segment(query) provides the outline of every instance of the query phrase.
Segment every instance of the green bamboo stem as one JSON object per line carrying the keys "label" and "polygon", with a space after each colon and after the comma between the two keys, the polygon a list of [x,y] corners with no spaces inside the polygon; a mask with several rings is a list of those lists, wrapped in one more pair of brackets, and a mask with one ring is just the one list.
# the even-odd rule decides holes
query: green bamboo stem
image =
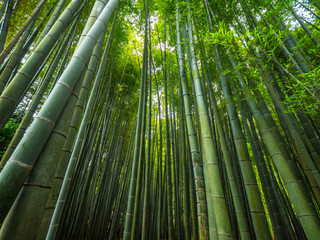
{"label": "green bamboo stem", "polygon": [[194,178],[196,188],[197,196],[197,205],[199,205],[197,208],[198,212],[197,212],[200,229],[199,230],[199,234],[202,238],[206,238],[209,234],[208,231],[208,227],[207,208],[205,188],[203,172],[198,146],[198,142],[193,122],[191,110],[191,106],[190,97],[188,89],[187,80],[185,71],[184,66],[184,61],[182,53],[181,36],[179,24],[179,13],[177,8],[176,18],[177,32],[177,37],[179,65],[179,71],[181,87],[182,94],[184,107],[185,111],[185,118],[187,126],[187,132],[190,144],[191,155],[193,164],[195,179]]}
{"label": "green bamboo stem", "polygon": [[2,5],[0,9],[0,18],[2,18],[3,14],[4,13],[7,2],[7,0],[5,0]]}
{"label": "green bamboo stem", "polygon": [[215,45],[214,55],[215,53],[215,58],[218,63],[218,67],[219,75],[221,82],[222,89],[225,97],[227,101],[227,109],[231,124],[232,131],[237,154],[245,186],[246,193],[250,209],[250,212],[254,229],[256,236],[260,236],[267,239],[271,238],[266,219],[264,210],[261,199],[256,197],[261,195],[260,194],[252,167],[251,162],[248,151],[245,138],[244,138],[239,119],[237,116],[235,105],[232,99],[230,89],[228,85],[228,81],[226,76],[222,73],[223,69],[220,53]]}
{"label": "green bamboo stem", "polygon": [[[313,152],[310,156],[306,148],[305,143],[307,144],[308,148],[312,150],[311,144],[306,139],[303,143],[299,135],[296,131],[296,126],[295,128],[286,114],[286,123],[289,127],[289,133],[294,134],[293,138],[296,144],[295,145],[297,149],[300,161],[306,174],[308,178],[317,200],[319,197],[319,189],[317,183],[318,174],[313,162],[312,161],[311,156],[316,159],[318,159],[317,153]],[[283,141],[279,131],[263,99],[261,94],[257,88],[255,88],[254,93],[259,98],[258,104],[264,116],[270,124],[274,126],[274,132],[277,137],[278,141],[282,143],[279,145],[285,145],[284,141]],[[259,59],[259,55],[253,50],[255,54],[258,58],[256,61],[260,67],[261,71],[263,71],[261,74],[268,87],[269,91],[272,91],[270,84],[270,80],[268,80],[268,76],[272,76],[270,74],[266,73],[264,67]],[[282,109],[283,114],[285,110],[281,105],[280,107],[281,103],[278,100],[275,105]],[[256,83],[249,78],[249,82],[252,83],[252,87],[256,87]],[[282,147],[282,152],[286,152],[286,146]],[[276,94],[273,91],[271,95],[272,97]],[[315,175],[314,177],[311,175]]]}
{"label": "green bamboo stem", "polygon": [[71,119],[73,106],[76,102],[80,90],[81,82],[80,80],[68,101],[68,104],[65,108],[58,121],[34,166],[32,172],[26,180],[13,206],[5,220],[0,232],[0,239],[21,239],[26,235],[33,239],[36,238],[43,214],[47,200],[47,199],[52,188],[52,182],[55,170],[57,166],[57,162],[65,140],[68,126]]}
{"label": "green bamboo stem", "polygon": [[19,60],[21,57],[21,53],[26,42],[33,27],[35,23],[34,21],[33,23],[29,25],[29,26],[23,34],[18,44],[13,52],[10,57],[7,63],[6,64],[4,69],[0,76],[0,92],[1,94],[4,88],[11,76],[14,69],[19,62]]}
{"label": "green bamboo stem", "polygon": [[26,130],[29,125],[36,110],[43,96],[58,65],[62,55],[65,51],[67,44],[71,42],[73,39],[72,35],[74,35],[74,31],[78,21],[75,21],[64,41],[61,46],[50,67],[40,87],[37,91],[33,99],[18,128],[15,133],[15,134],[10,143],[1,161],[0,169],[3,168],[5,162],[9,159],[12,154],[25,133]]}
{"label": "green bamboo stem", "polygon": [[49,32],[39,45],[36,48],[20,70],[13,79],[5,90],[0,97],[0,128],[2,128],[9,118],[17,105],[18,105],[19,101],[26,91],[33,76],[37,72],[39,67],[49,53],[61,34],[65,31],[65,27],[69,25],[73,18],[75,12],[81,4],[80,1],[73,0],[57,21],[55,25]]}
{"label": "green bamboo stem", "polygon": [[[102,35],[94,49],[86,72],[77,103],[74,110],[73,115],[68,131],[66,141],[63,148],[55,175],[53,187],[50,199],[50,201],[48,201],[44,217],[42,223],[41,228],[43,229],[42,236],[46,234],[49,227],[50,221],[58,198],[59,192],[70,157],[74,141],[81,119],[81,115],[85,106],[89,92],[90,87],[93,77],[93,73],[94,73],[100,57],[102,46],[102,42],[104,38]],[[113,30],[111,30],[106,47],[106,52],[109,48],[113,34],[112,35]],[[106,60],[101,62],[102,66],[101,67],[105,65]],[[100,78],[102,72],[100,69]],[[114,28],[114,22],[113,25]]]}
{"label": "green bamboo stem", "polygon": [[180,146],[180,153],[181,163],[182,181],[183,201],[183,205],[182,209],[183,213],[183,221],[184,235],[186,239],[190,239],[191,238],[190,231],[190,223],[188,214],[190,211],[189,190],[188,185],[187,163],[186,150],[186,146],[185,142],[186,140],[184,116],[185,116],[184,105],[183,106],[184,103],[181,80],[180,82],[180,91],[181,101],[180,99],[181,104],[179,118],[179,124]]}
{"label": "green bamboo stem", "polygon": [[301,18],[292,7],[289,7],[290,11],[293,15],[295,18],[299,23],[303,29],[311,39],[316,46],[320,44],[319,40],[318,40],[307,26],[302,20]]}
{"label": "green bamboo stem", "polygon": [[[181,190],[181,182],[179,177],[180,175],[180,158],[178,146],[177,141],[177,132],[176,111],[174,97],[174,86],[173,81],[169,81],[170,85],[170,93],[171,97],[170,104],[170,110],[171,114],[170,118],[171,122],[171,132],[172,140],[173,170],[174,192],[173,196],[175,200],[174,203],[175,203],[174,208],[174,214],[173,218],[175,222],[174,226],[175,228],[175,235],[174,235],[177,240],[180,240],[182,233],[181,228],[182,230],[182,218],[181,207],[182,209],[180,192]],[[169,80],[173,78],[173,73],[171,69],[170,73],[171,73]]]}
{"label": "green bamboo stem", "polygon": [[[279,199],[275,199],[280,196],[278,196],[274,185],[271,181],[270,173],[268,171],[259,141],[253,121],[251,113],[247,113],[250,111],[246,105],[245,106],[247,107],[246,112],[244,112],[246,118],[248,118],[249,123],[245,122],[246,132],[247,132],[257,166],[263,189],[270,217],[275,238],[285,239],[289,238],[294,240],[294,234],[290,225],[289,219],[286,215],[282,215],[283,211],[283,207]],[[248,125],[249,125],[250,123],[251,133]]]}
{"label": "green bamboo stem", "polygon": [[263,139],[283,180],[287,190],[291,201],[299,218],[299,220],[304,230],[307,237],[312,239],[320,233],[320,221],[317,215],[316,211],[314,207],[311,203],[311,200],[309,199],[298,172],[292,161],[288,161],[288,159],[285,159],[279,147],[276,142],[275,138],[271,131],[268,123],[263,116],[257,106],[256,102],[251,94],[247,89],[246,83],[239,78],[240,84],[240,88],[244,91],[247,101],[259,128],[261,131]]}
{"label": "green bamboo stem", "polygon": [[138,180],[139,163],[142,161],[140,158],[141,145],[142,127],[144,107],[145,93],[145,77],[146,79],[145,72],[146,74],[145,68],[147,67],[145,63],[146,59],[147,44],[146,39],[147,41],[147,35],[145,32],[144,53],[144,57],[141,74],[141,81],[140,90],[141,88],[140,94],[138,112],[138,116],[136,128],[135,143],[133,159],[132,165],[133,163],[131,174],[129,192],[129,197],[126,215],[125,226],[123,236],[123,238],[127,240],[133,238],[132,231],[134,212],[135,207],[134,205],[136,197],[136,187]]}
{"label": "green bamboo stem", "polygon": [[[302,50],[298,48],[296,39],[295,38],[290,32],[286,37],[285,40],[286,46],[287,44],[288,49],[293,56],[294,60],[297,62],[297,66],[299,66],[304,73],[306,73],[310,71],[310,68],[307,61],[304,56],[306,54],[303,54],[299,51],[303,51]],[[276,15],[272,17],[273,21],[277,23],[278,24],[277,27],[279,30],[284,31],[286,30],[286,25],[282,19],[276,14]]]}
{"label": "green bamboo stem", "polygon": [[[306,147],[305,144],[300,136],[301,134],[297,128],[292,121],[292,120],[286,112],[288,111],[279,100],[276,96],[276,94],[273,88],[269,79],[265,77],[265,82],[271,96],[275,102],[275,104],[283,114],[284,119],[288,127],[294,143],[297,150],[298,157],[302,167],[309,181],[311,187],[318,202],[319,200],[319,184],[320,176],[318,171],[312,158],[312,153],[309,154],[309,152]],[[318,161],[317,154],[315,160],[316,163]]]}
{"label": "green bamboo stem", "polygon": [[[205,171],[205,179],[208,184],[211,191],[212,195],[207,194],[207,198],[212,200],[212,205],[208,204],[209,224],[213,217],[216,219],[218,234],[219,238],[224,239],[232,239],[233,237],[231,230],[228,213],[225,200],[218,164],[217,154],[214,149],[212,135],[211,135],[208,111],[206,104],[204,101],[200,78],[196,60],[193,39],[191,24],[190,19],[190,13],[188,14],[189,20],[188,24],[189,38],[189,43],[191,52],[192,62],[192,67],[194,79],[196,97],[198,105],[199,116],[201,132],[201,141],[203,145],[202,152],[203,150],[203,160],[204,168],[207,169],[207,177]],[[211,212],[210,208],[214,209],[214,215],[209,216]]]}
{"label": "green bamboo stem", "polygon": [[[144,188],[145,188],[144,194],[144,198],[143,202],[144,202],[143,214],[142,233],[141,238],[143,239],[147,239],[148,235],[148,230],[149,222],[148,224],[149,212],[149,193],[150,195],[149,185],[151,159],[151,124],[152,100],[152,89],[151,60],[151,56],[149,59],[149,67],[150,71],[149,80],[149,96],[148,117],[148,140],[146,162],[146,163]],[[151,41],[150,37],[151,31],[149,31],[149,50],[151,53]],[[148,0],[146,4],[148,5]]]}
{"label": "green bamboo stem", "polygon": [[[20,189],[24,181],[30,172],[45,143],[45,141],[50,135],[54,125],[62,111],[73,89],[81,75],[82,71],[87,65],[93,49],[97,41],[96,39],[99,37],[105,28],[111,16],[112,12],[118,4],[117,0],[109,2],[85,38],[81,45],[75,53],[67,68],[61,76],[59,81],[42,108],[30,128],[29,134],[25,135],[20,142],[17,148],[1,173],[0,178],[0,184],[1,200],[0,211],[1,221],[5,217]],[[41,136],[36,142],[35,140],[35,136]],[[22,147],[27,144],[28,148]]]}
{"label": "green bamboo stem", "polygon": [[[121,176],[121,179],[120,186],[122,186],[121,190],[122,189],[127,189],[126,186],[126,179],[127,179],[129,175],[129,171],[130,159],[132,159],[132,152],[134,144],[134,132],[133,130],[134,124],[132,124],[131,137],[130,136],[129,146],[128,148],[124,165],[125,173],[124,172]],[[122,200],[124,195],[126,195],[122,192],[119,192],[117,198],[121,200],[118,201],[117,202],[118,208],[119,210],[117,210],[113,219],[117,219],[112,221],[109,233],[108,232],[109,238],[107,239],[111,240],[115,238],[114,237],[116,225],[120,210],[121,201]]]}
{"label": "green bamboo stem", "polygon": [[[103,67],[106,59],[108,55],[108,47],[106,47],[101,63],[101,65],[97,74],[96,80],[87,105],[88,106],[85,111],[83,118],[76,141],[75,140],[76,144],[72,152],[70,159],[64,179],[61,189],[62,189],[59,195],[58,201],[52,218],[50,227],[48,232],[47,239],[54,239],[61,216],[62,211],[64,206],[63,202],[65,201],[71,180],[71,176],[79,154],[83,140],[84,134],[88,125],[89,118],[91,109],[93,108],[93,102],[98,90],[99,85],[99,81],[104,73],[104,69]],[[101,16],[109,6],[109,2],[99,17],[100,18]],[[115,8],[117,3],[116,1],[111,7]],[[90,33],[89,30],[88,37]],[[100,47],[101,50],[101,44]],[[85,43],[85,38],[84,41]]]}
{"label": "green bamboo stem", "polygon": [[58,18],[60,13],[62,9],[64,4],[65,4],[66,0],[60,0],[57,5],[54,11],[51,16],[46,25],[40,34],[40,35],[36,44],[37,45],[39,44],[52,27]]}
{"label": "green bamboo stem", "polygon": [[320,5],[317,1],[316,3],[316,0],[309,0],[308,2],[312,4],[319,10],[320,10]]}
{"label": "green bamboo stem", "polygon": [[172,197],[172,163],[171,165],[172,159],[170,137],[170,125],[169,121],[168,100],[168,89],[167,64],[166,53],[167,55],[166,49],[167,45],[166,32],[167,31],[166,26],[166,21],[164,24],[164,57],[162,58],[163,68],[164,91],[165,99],[165,119],[166,133],[165,131],[166,139],[166,152],[165,156],[166,172],[166,184],[167,189],[166,193],[167,193],[166,197],[167,201],[167,209],[168,219],[167,217],[168,225],[168,237],[170,240],[174,238],[173,214]]}
{"label": "green bamboo stem", "polygon": [[47,0],[42,0],[36,7],[34,10],[23,25],[15,36],[16,37],[13,37],[11,41],[3,51],[1,52],[0,57],[0,64],[2,64],[5,59],[9,54],[19,40],[21,36],[22,36],[24,32],[28,27],[32,21],[36,18],[43,7]]}
{"label": "green bamboo stem", "polygon": [[13,11],[14,6],[13,3],[15,1],[11,0],[9,0],[4,4],[5,6],[5,11],[4,15],[3,20],[1,23],[0,40],[0,52],[2,52],[4,48],[8,32],[8,28],[9,22],[11,18]]}
{"label": "green bamboo stem", "polygon": [[[221,121],[216,100],[214,95],[210,94],[212,99],[212,103],[214,116],[220,141],[223,154],[224,162],[227,171],[228,179],[230,186],[232,194],[233,203],[234,203],[237,220],[238,228],[239,226],[240,235],[242,239],[251,239],[251,237],[248,219],[245,213],[246,213],[244,200],[241,198],[240,187],[237,181],[236,175],[234,171],[234,168],[229,151],[226,141],[225,135]],[[209,93],[214,92],[210,88]]]}

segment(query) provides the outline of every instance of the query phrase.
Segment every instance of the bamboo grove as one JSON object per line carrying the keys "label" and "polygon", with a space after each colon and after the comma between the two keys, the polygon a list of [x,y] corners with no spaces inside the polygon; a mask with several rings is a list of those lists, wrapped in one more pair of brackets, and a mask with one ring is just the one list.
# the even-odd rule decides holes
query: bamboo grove
{"label": "bamboo grove", "polygon": [[5,0],[0,3],[0,240],[43,239],[226,239],[319,239],[320,232],[320,2],[316,0],[174,0],[166,1],[144,0]]}

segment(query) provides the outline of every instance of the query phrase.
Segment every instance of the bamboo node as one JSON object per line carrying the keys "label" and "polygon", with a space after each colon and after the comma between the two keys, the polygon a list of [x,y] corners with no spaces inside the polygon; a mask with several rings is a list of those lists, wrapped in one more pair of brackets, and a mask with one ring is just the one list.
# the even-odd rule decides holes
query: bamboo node
{"label": "bamboo node", "polygon": [[55,127],[55,123],[49,119],[44,117],[38,116],[35,117],[42,120],[43,120],[47,122],[54,127]]}
{"label": "bamboo node", "polygon": [[15,101],[14,100],[10,98],[5,96],[2,96],[0,97],[8,100],[13,103],[15,103]]}
{"label": "bamboo node", "polygon": [[[197,188],[196,191],[197,192],[205,192],[205,189],[201,188]],[[199,199],[199,201],[200,201],[200,200]]]}
{"label": "bamboo node", "polygon": [[218,234],[218,236],[222,236],[229,237],[233,239],[233,236],[229,234]]}
{"label": "bamboo node", "polygon": [[84,65],[87,69],[86,70],[88,69],[88,65],[86,61],[85,62],[85,58],[84,60],[81,56],[75,55],[74,54],[73,58],[76,58],[80,60]]}
{"label": "bamboo node", "polygon": [[78,100],[79,98],[77,94],[73,91],[71,94]]}
{"label": "bamboo node", "polygon": [[212,195],[210,196],[214,199],[225,199],[225,197],[223,196],[216,196]]}
{"label": "bamboo node", "polygon": [[66,87],[67,87],[70,92],[71,94],[73,90],[71,87],[72,86],[70,86],[64,82],[60,81],[58,81],[58,84],[60,84]]}
{"label": "bamboo node", "polygon": [[209,230],[217,231],[217,228],[209,228]]}
{"label": "bamboo node", "polygon": [[22,167],[26,168],[30,170],[32,170],[32,166],[18,161],[12,160],[7,161],[13,163],[14,163]]}
{"label": "bamboo node", "polygon": [[[94,40],[95,44],[94,42],[95,45],[98,41],[94,36],[90,35],[87,34],[86,37],[89,37]],[[98,20],[98,19],[97,18],[97,20]]]}
{"label": "bamboo node", "polygon": [[67,136],[61,132],[60,132],[56,130],[52,131],[52,132],[62,136],[63,138],[67,138]]}
{"label": "bamboo node", "polygon": [[198,176],[194,178],[196,182],[197,181],[201,181],[205,178]]}
{"label": "bamboo node", "polygon": [[312,214],[314,215],[302,215],[298,216],[298,218],[307,217],[313,217],[317,215]]}
{"label": "bamboo node", "polygon": [[36,184],[28,183],[24,183],[24,186],[29,187],[27,186],[31,187],[35,187],[47,189],[51,189],[52,187],[51,186]]}
{"label": "bamboo node", "polygon": [[204,113],[199,114],[199,116],[208,115],[205,111]]}
{"label": "bamboo node", "polygon": [[[49,37],[54,41],[55,44],[57,40],[50,34],[50,32],[45,35]],[[62,25],[65,25],[60,19],[56,20],[58,21],[62,23],[64,24]]]}
{"label": "bamboo node", "polygon": [[[106,22],[101,19],[99,17],[97,20],[101,22],[104,26],[105,30],[107,28],[107,24],[105,23]],[[110,7],[109,8],[110,10]]]}
{"label": "bamboo node", "polygon": [[42,52],[35,50],[33,52],[38,54],[43,58],[41,59],[45,59],[45,57]]}
{"label": "bamboo node", "polygon": [[[89,91],[89,89],[85,86],[81,86],[81,88],[85,89],[88,93]],[[88,71],[91,71],[89,68]],[[81,107],[83,108],[82,105]]]}
{"label": "bamboo node", "polygon": [[218,163],[210,162],[212,163],[207,163],[206,166],[213,165],[220,165]]}
{"label": "bamboo node", "polygon": [[208,139],[212,139],[212,136],[205,136],[201,138]]}
{"label": "bamboo node", "polygon": [[208,214],[207,214],[202,212],[199,214],[197,215],[203,217],[208,216]]}
{"label": "bamboo node", "polygon": [[[194,162],[193,167],[199,167],[197,166],[202,167],[202,164],[200,163],[195,163]],[[199,151],[195,151],[193,152],[197,152]]]}
{"label": "bamboo node", "polygon": [[294,180],[290,181],[284,182],[285,185],[292,183],[302,183],[302,181],[300,180]]}

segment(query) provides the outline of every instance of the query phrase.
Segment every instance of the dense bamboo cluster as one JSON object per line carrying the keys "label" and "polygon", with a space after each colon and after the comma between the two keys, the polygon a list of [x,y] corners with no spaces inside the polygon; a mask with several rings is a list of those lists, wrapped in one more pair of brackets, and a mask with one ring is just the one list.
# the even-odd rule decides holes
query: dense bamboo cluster
{"label": "dense bamboo cluster", "polygon": [[0,2],[0,155],[0,240],[21,239],[197,239],[319,239],[320,231],[320,5],[316,0],[221,1],[205,0],[200,1],[184,0],[166,1],[144,0],[133,1],[129,0],[7,0]]}

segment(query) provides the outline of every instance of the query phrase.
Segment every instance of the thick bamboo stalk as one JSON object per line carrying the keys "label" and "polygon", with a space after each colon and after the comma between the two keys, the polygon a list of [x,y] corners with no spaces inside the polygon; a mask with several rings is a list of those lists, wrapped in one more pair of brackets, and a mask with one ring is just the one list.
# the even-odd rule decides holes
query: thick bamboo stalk
{"label": "thick bamboo stalk", "polygon": [[32,239],[36,238],[45,208],[46,202],[52,188],[52,182],[57,164],[66,136],[68,126],[72,116],[72,111],[78,97],[81,85],[81,81],[79,81],[68,101],[68,105],[66,106],[40,155],[31,173],[25,182],[13,206],[5,220],[0,232],[0,239],[21,239],[26,235]]}
{"label": "thick bamboo stalk", "polygon": [[[50,226],[48,232],[47,239],[54,239],[60,221],[61,215],[63,210],[70,184],[71,180],[71,177],[73,173],[74,167],[77,162],[83,141],[84,135],[89,123],[89,117],[93,107],[94,98],[95,98],[98,91],[100,81],[105,69],[104,68],[106,58],[107,60],[108,52],[109,48],[106,46],[104,54],[101,61],[99,70],[97,74],[95,83],[94,84],[93,89],[90,95],[86,110],[83,117],[77,138],[75,142],[76,144],[73,149],[64,179],[59,196],[57,204],[54,211]],[[62,161],[62,164],[65,164],[64,161]],[[108,4],[104,7],[107,8]],[[97,62],[97,59],[93,60]],[[102,15],[105,10],[103,10]]]}
{"label": "thick bamboo stalk", "polygon": [[57,21],[54,28],[53,27],[42,41],[36,48],[20,70],[13,79],[8,86],[5,91],[3,91],[0,97],[0,128],[2,128],[20,101],[19,101],[24,94],[29,85],[29,84],[33,77],[36,73],[44,60],[51,50],[61,34],[66,30],[66,28],[72,20],[76,11],[82,2],[78,0],[72,0],[69,5]]}
{"label": "thick bamboo stalk", "polygon": [[[232,239],[233,235],[231,231],[230,223],[223,190],[222,186],[221,177],[218,164],[217,153],[214,146],[212,137],[210,127],[207,104],[205,103],[203,95],[204,95],[201,85],[200,76],[197,65],[195,54],[193,39],[191,23],[189,18],[188,28],[189,34],[189,42],[191,53],[192,68],[193,72],[194,80],[195,90],[199,113],[200,126],[201,132],[201,137],[203,156],[203,164],[205,169],[207,169],[207,175],[205,174],[205,180],[208,184],[211,191],[211,195],[207,193],[207,198],[211,198],[213,206],[208,204],[209,216],[209,225],[214,217],[217,225],[218,234],[219,238],[226,239]],[[189,12],[188,16],[191,14]],[[212,209],[210,212],[210,207]]]}
{"label": "thick bamboo stalk", "polygon": [[64,4],[65,4],[66,0],[60,0],[56,7],[55,8],[54,13],[53,11],[52,15],[46,24],[46,25],[40,34],[39,38],[36,44],[37,45],[38,45],[49,31],[56,21],[57,20],[62,9]]}
{"label": "thick bamboo stalk", "polygon": [[37,17],[40,11],[43,7],[47,0],[42,0],[37,6],[20,29],[18,33],[13,37],[11,41],[3,51],[1,52],[0,57],[0,64],[2,64],[5,59],[9,54],[19,40],[21,36],[22,36],[24,32],[28,27],[33,20]]}
{"label": "thick bamboo stalk", "polygon": [[1,22],[0,29],[0,52],[2,52],[4,48],[7,36],[8,30],[9,21],[10,21],[12,14],[14,10],[14,0],[9,0],[4,4],[5,6],[5,11],[3,21]]}
{"label": "thick bamboo stalk", "polygon": [[25,114],[8,147],[1,161],[0,169],[3,168],[5,162],[9,159],[12,154],[25,133],[26,130],[29,125],[36,110],[45,92],[56,69],[68,43],[70,43],[73,39],[72,35],[74,35],[74,31],[78,21],[75,21],[72,28],[70,29],[69,33],[66,37],[52,63],[45,77],[42,82],[41,86],[40,86],[31,102],[30,106]]}
{"label": "thick bamboo stalk", "polygon": [[[72,120],[69,127],[66,140],[60,157],[57,169],[55,174],[53,187],[50,199],[47,204],[46,209],[43,220],[41,226],[42,232],[42,237],[38,236],[38,240],[44,238],[47,233],[52,215],[58,198],[59,192],[70,157],[72,149],[78,128],[81,120],[81,116],[85,107],[89,93],[90,86],[93,78],[93,74],[95,71],[100,57],[102,46],[102,42],[105,37],[100,37],[98,42],[94,49],[86,72],[77,103],[74,110]],[[106,47],[108,51],[110,46],[111,40],[113,35],[111,30]],[[107,60],[101,62],[101,70],[104,65]],[[101,73],[99,75],[101,78]],[[99,80],[97,77],[97,81]],[[114,22],[113,25],[114,28]]]}
{"label": "thick bamboo stalk", "polygon": [[316,210],[311,202],[294,163],[285,158],[278,145],[274,135],[270,129],[270,124],[266,121],[258,107],[253,97],[250,92],[249,92],[245,82],[239,79],[241,89],[244,91],[247,101],[259,128],[262,134],[263,139],[283,180],[287,190],[289,194],[290,199],[293,204],[297,214],[300,222],[304,230],[307,237],[311,239],[315,238],[316,236],[320,234],[320,221],[317,215]]}
{"label": "thick bamboo stalk", "polygon": [[29,26],[24,33],[21,38],[18,44],[13,52],[10,57],[7,63],[6,64],[4,69],[0,76],[0,93],[2,93],[5,86],[14,72],[15,72],[14,69],[16,68],[17,64],[21,64],[19,60],[21,59],[24,47],[25,44],[35,23],[34,21],[33,23],[29,25]]}
{"label": "thick bamboo stalk", "polygon": [[[105,28],[110,18],[113,11],[119,2],[115,0],[109,2],[104,9],[84,40],[81,45],[75,53],[67,68],[60,78],[56,86],[45,103],[35,120],[30,127],[29,134],[25,135],[3,170],[0,176],[0,192],[1,199],[0,212],[1,219],[4,219],[20,189],[24,181],[30,172],[46,141],[50,135],[52,130],[68,99],[82,72],[88,63],[93,49],[98,39]],[[35,136],[41,136],[36,142],[35,140]],[[28,147],[23,147],[28,144]]]}
{"label": "thick bamboo stalk", "polygon": [[141,170],[142,158],[141,160],[143,146],[141,146],[142,141],[142,137],[144,137],[143,128],[143,122],[145,111],[144,112],[145,106],[144,108],[146,86],[147,60],[147,53],[148,55],[147,46],[148,46],[147,41],[147,29],[145,29],[144,48],[143,57],[143,61],[141,73],[140,97],[139,99],[138,116],[136,130],[135,143],[132,169],[130,182],[128,203],[126,215],[125,226],[123,236],[123,238],[127,240],[135,237],[134,234],[135,229],[133,228],[134,224],[133,220],[135,214],[137,218],[137,209],[135,205],[136,198],[141,197],[136,195],[136,194],[140,192],[136,192],[137,187],[140,177],[138,178],[139,174],[141,175],[142,168]]}

